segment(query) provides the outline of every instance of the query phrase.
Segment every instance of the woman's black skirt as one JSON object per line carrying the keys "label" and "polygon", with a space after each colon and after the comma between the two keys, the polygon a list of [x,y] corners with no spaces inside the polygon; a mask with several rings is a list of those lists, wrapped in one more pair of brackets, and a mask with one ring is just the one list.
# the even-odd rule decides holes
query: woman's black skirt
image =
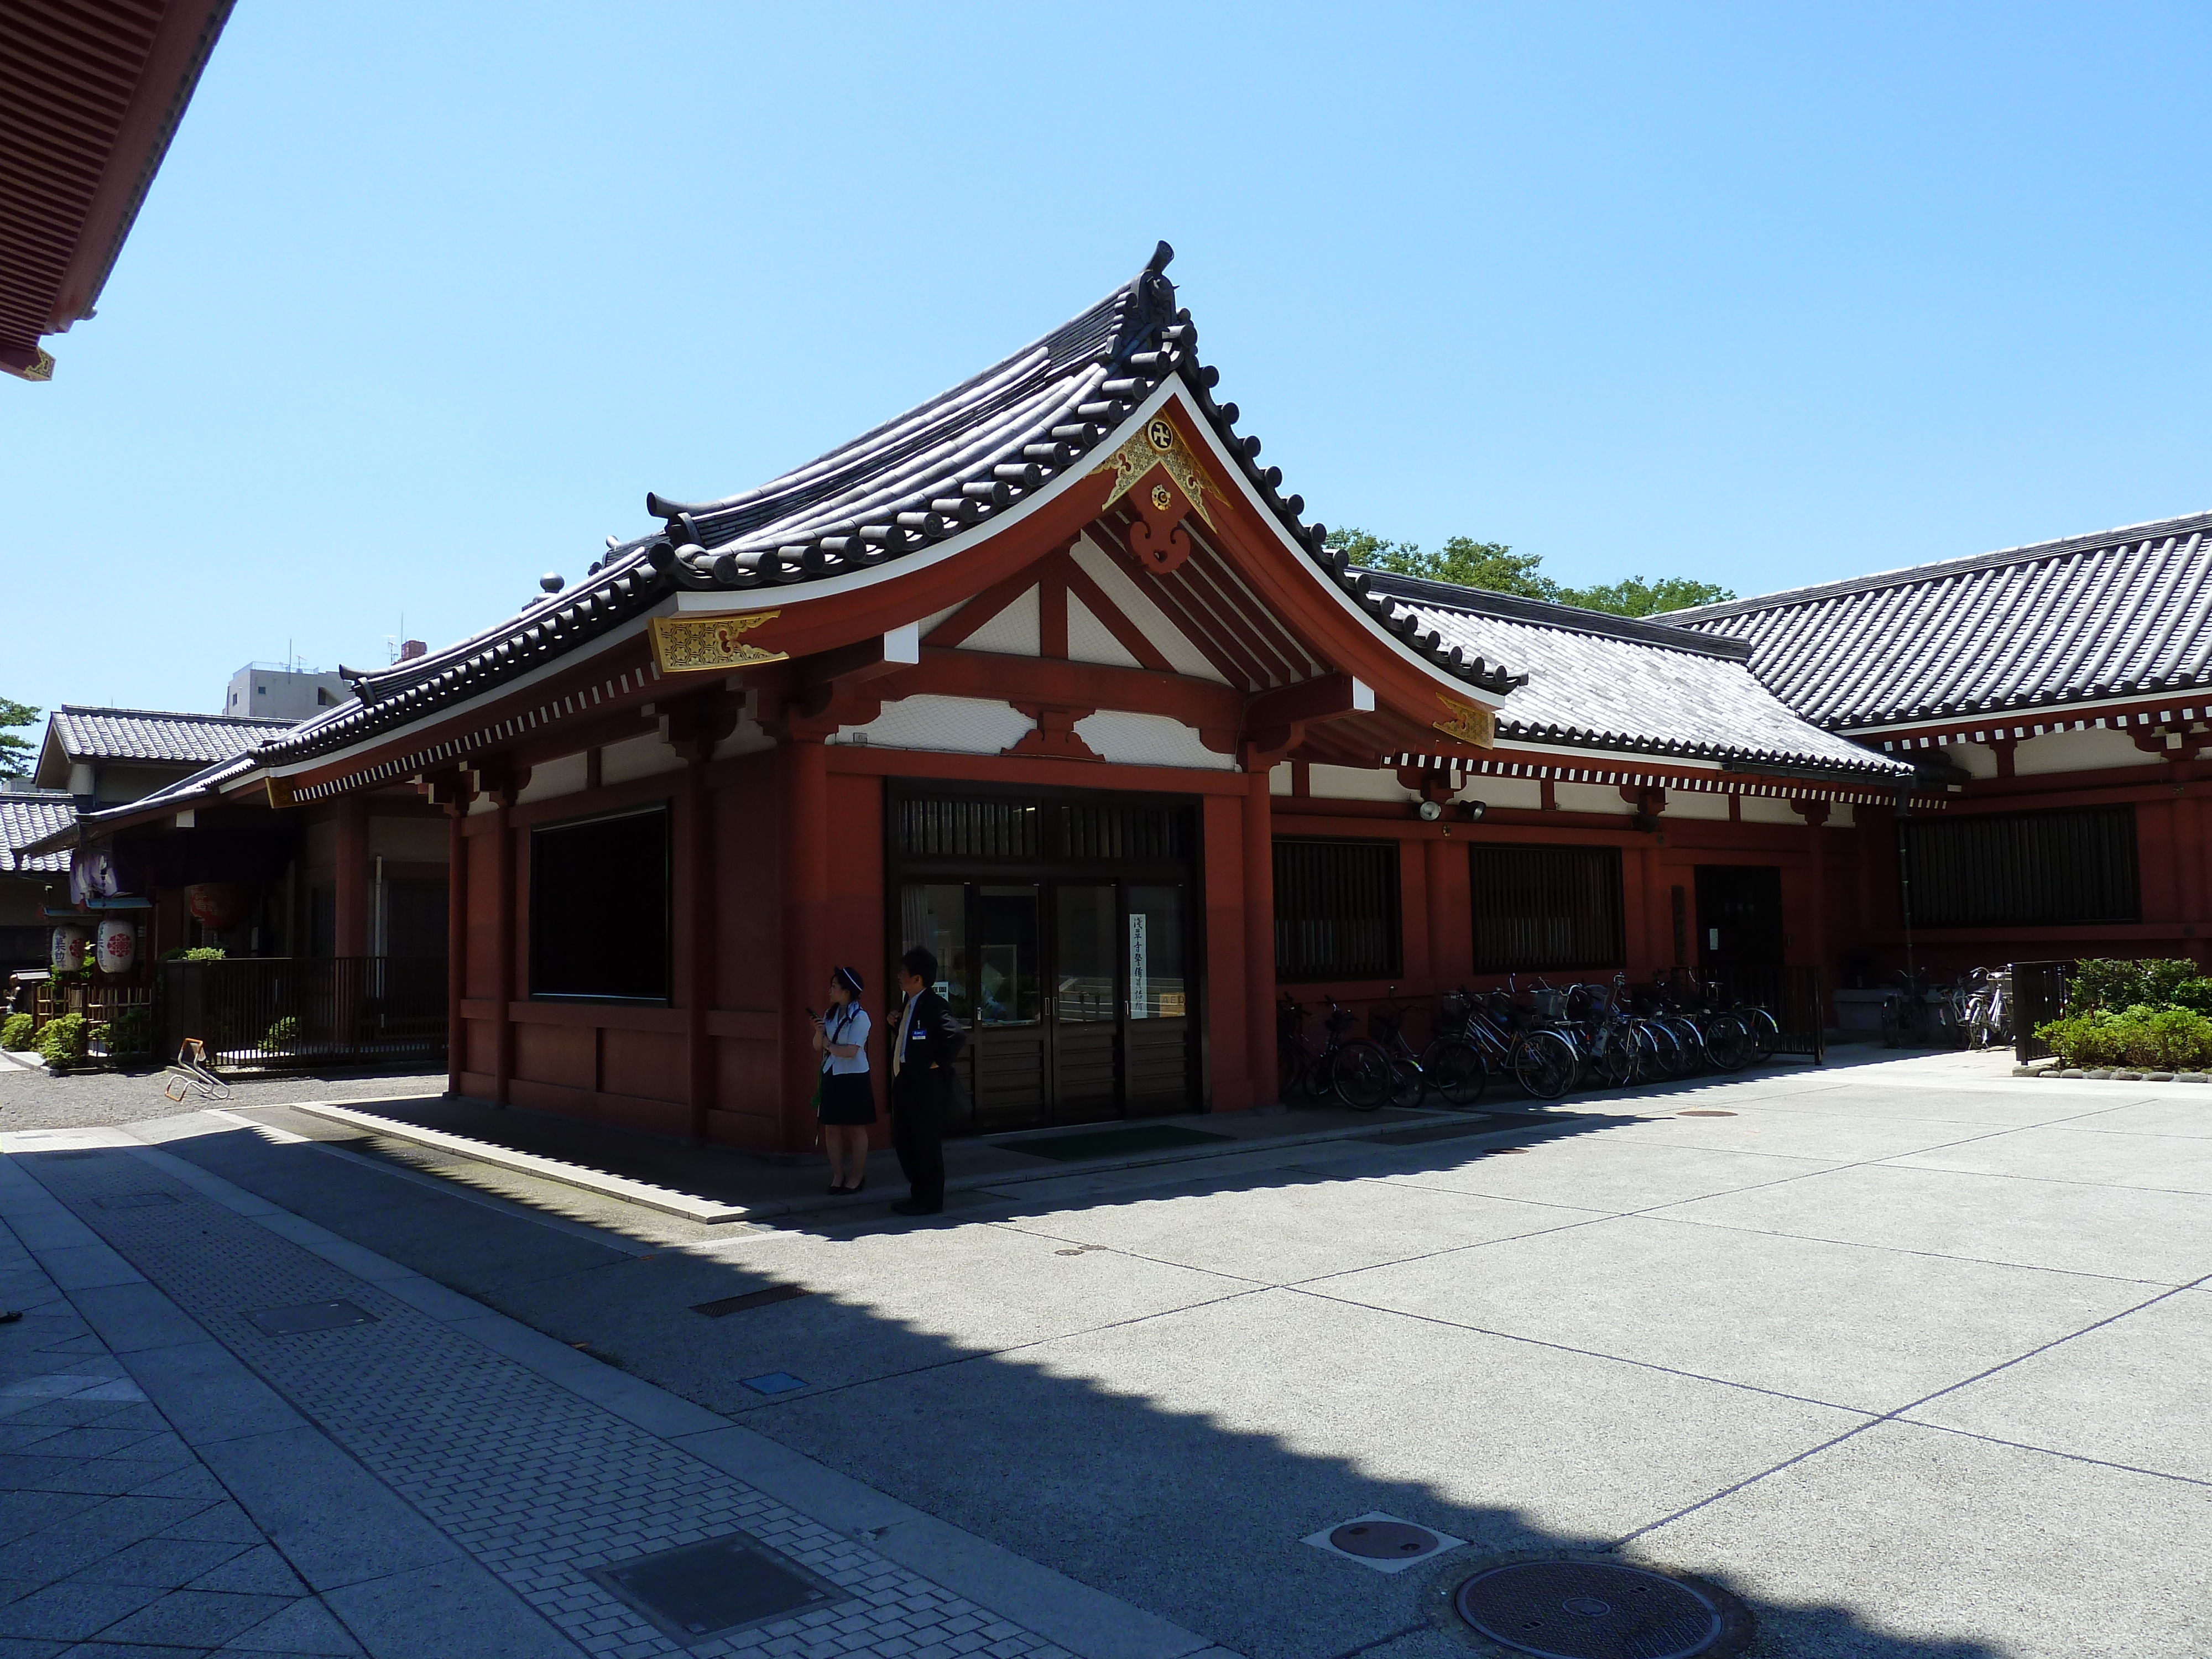
{"label": "woman's black skirt", "polygon": [[822,1078],[818,1121],[823,1124],[840,1126],[861,1126],[873,1123],[878,1116],[871,1073],[824,1073]]}

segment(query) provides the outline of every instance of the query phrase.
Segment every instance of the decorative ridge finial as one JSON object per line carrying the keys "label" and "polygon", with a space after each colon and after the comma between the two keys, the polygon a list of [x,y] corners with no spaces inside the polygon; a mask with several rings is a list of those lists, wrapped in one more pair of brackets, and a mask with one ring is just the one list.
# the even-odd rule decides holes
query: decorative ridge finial
{"label": "decorative ridge finial", "polygon": [[1174,322],[1176,313],[1175,286],[1163,273],[1174,257],[1173,246],[1161,240],[1146,266],[1131,283],[1132,300],[1110,361],[1117,365],[1152,342],[1158,330]]}

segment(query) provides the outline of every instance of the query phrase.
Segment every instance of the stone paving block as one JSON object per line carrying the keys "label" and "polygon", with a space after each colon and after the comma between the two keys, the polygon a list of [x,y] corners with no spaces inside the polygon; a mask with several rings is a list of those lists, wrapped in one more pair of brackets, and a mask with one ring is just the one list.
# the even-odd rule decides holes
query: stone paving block
{"label": "stone paving block", "polygon": [[289,1604],[291,1598],[177,1589],[101,1632],[103,1639],[186,1647],[213,1648],[261,1624]]}
{"label": "stone paving block", "polygon": [[162,1529],[158,1536],[252,1544],[264,1541],[261,1532],[235,1504],[227,1501],[202,1508]]}
{"label": "stone paving block", "polygon": [[207,1334],[155,1287],[138,1279],[134,1272],[132,1282],[106,1282],[92,1286],[66,1285],[74,1304],[111,1352],[118,1355],[204,1341]]}
{"label": "stone paving block", "polygon": [[189,1445],[302,1426],[305,1420],[219,1343],[204,1339],[194,1343],[133,1353],[128,1360],[132,1376]]}
{"label": "stone paving block", "polygon": [[108,1555],[74,1575],[74,1581],[179,1589],[240,1553],[239,1544],[149,1537]]}
{"label": "stone paving block", "polygon": [[436,1530],[313,1429],[301,1428],[216,1443],[202,1449],[202,1455],[251,1518],[316,1589],[352,1583],[450,1561],[458,1552]]}
{"label": "stone paving block", "polygon": [[188,1582],[189,1589],[278,1595],[298,1596],[306,1593],[305,1587],[275,1548],[264,1545],[240,1550],[228,1545],[207,1545],[209,1548],[227,1551],[220,1563]]}
{"label": "stone paving block", "polygon": [[496,1654],[503,1659],[574,1659],[577,1647],[474,1562],[459,1558],[441,1564],[326,1592],[325,1600],[377,1659],[450,1659],[459,1654]]}
{"label": "stone paving block", "polygon": [[0,1635],[81,1641],[95,1635],[165,1593],[151,1587],[73,1583],[52,1583],[0,1609]]}
{"label": "stone paving block", "polygon": [[262,1623],[225,1643],[221,1651],[285,1656],[342,1656],[348,1659],[362,1652],[362,1647],[320,1601],[311,1597],[290,1603]]}

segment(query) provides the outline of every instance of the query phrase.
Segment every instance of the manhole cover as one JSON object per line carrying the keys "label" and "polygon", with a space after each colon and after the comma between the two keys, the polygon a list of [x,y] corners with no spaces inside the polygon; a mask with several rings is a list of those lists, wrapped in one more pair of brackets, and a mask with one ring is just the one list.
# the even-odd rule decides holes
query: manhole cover
{"label": "manhole cover", "polygon": [[374,1322],[374,1316],[347,1300],[335,1300],[248,1312],[246,1316],[265,1334],[282,1336],[345,1328]]}
{"label": "manhole cover", "polygon": [[678,1643],[694,1646],[720,1633],[834,1606],[850,1599],[850,1592],[748,1534],[738,1532],[701,1543],[617,1563],[592,1571],[588,1576]]}
{"label": "manhole cover", "polygon": [[743,1385],[757,1394],[771,1396],[802,1389],[807,1386],[805,1381],[789,1373],[778,1371],[741,1380]]}
{"label": "manhole cover", "polygon": [[1741,1603],[1714,1586],[1620,1563],[1548,1557],[1496,1561],[1458,1579],[1447,1593],[1449,1608],[1468,1631],[1515,1653],[1549,1659],[1688,1659],[1738,1654],[1750,1639],[1752,1620]]}
{"label": "manhole cover", "polygon": [[179,1203],[177,1197],[167,1192],[148,1191],[95,1199],[95,1202],[102,1208],[112,1211],[134,1209]]}
{"label": "manhole cover", "polygon": [[1359,1557],[1381,1559],[1402,1559],[1429,1553],[1437,1548],[1438,1536],[1429,1529],[1409,1523],[1392,1521],[1361,1521],[1338,1527],[1329,1534],[1329,1543],[1340,1552]]}

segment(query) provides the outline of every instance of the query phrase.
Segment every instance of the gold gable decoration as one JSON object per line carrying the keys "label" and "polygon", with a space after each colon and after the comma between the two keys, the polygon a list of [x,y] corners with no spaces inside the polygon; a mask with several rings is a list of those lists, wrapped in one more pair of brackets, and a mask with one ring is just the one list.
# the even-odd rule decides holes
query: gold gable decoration
{"label": "gold gable decoration", "polygon": [[743,636],[778,617],[780,611],[754,613],[656,617],[650,623],[650,635],[655,664],[663,674],[726,670],[734,667],[787,660],[787,653],[748,642]]}
{"label": "gold gable decoration", "polygon": [[1126,441],[1107,461],[1093,471],[1091,477],[1113,472],[1115,482],[1101,512],[1109,509],[1157,466],[1164,468],[1209,526],[1216,526],[1209,502],[1218,493],[1175,426],[1163,416],[1156,416]]}
{"label": "gold gable decoration", "polygon": [[1433,730],[1475,747],[1488,748],[1495,745],[1496,723],[1494,712],[1486,707],[1465,702],[1440,692],[1436,696],[1446,710],[1448,718],[1432,722]]}

